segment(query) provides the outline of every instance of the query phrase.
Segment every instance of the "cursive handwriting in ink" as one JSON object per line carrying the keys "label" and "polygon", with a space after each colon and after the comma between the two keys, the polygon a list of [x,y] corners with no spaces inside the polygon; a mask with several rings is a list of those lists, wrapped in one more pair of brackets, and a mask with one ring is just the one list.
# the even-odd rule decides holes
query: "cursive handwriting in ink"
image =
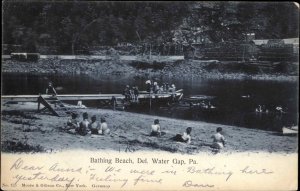
{"label": "cursive handwriting in ink", "polygon": [[171,174],[176,175],[177,173],[177,171],[175,170],[166,170],[162,172],[161,173],[165,174],[163,173],[167,174]]}
{"label": "cursive handwriting in ink", "polygon": [[197,187],[197,188],[201,187],[205,188],[203,187],[210,188],[214,187],[214,185],[210,184],[204,184],[194,183],[190,180],[188,180],[184,182],[182,186],[185,187]]}
{"label": "cursive handwriting in ink", "polygon": [[123,185],[122,183],[121,188],[125,186],[128,182],[128,179],[127,178],[123,178],[113,177],[116,175],[111,176],[113,175],[107,175],[107,176],[103,178],[104,177],[100,177],[96,174],[92,173],[91,175],[90,173],[90,181],[94,181],[99,182],[99,181],[108,182],[123,182]]}
{"label": "cursive handwriting in ink", "polygon": [[50,177],[46,175],[47,174],[40,172],[36,172],[38,173],[35,173],[30,176],[26,176],[17,174],[17,175],[12,178],[17,180],[14,183],[15,186],[20,180],[26,181],[39,180],[48,180],[52,182],[68,182],[66,183],[71,184],[75,179],[76,178],[71,178],[62,176],[58,174],[57,174],[54,176],[50,176]]}
{"label": "cursive handwriting in ink", "polygon": [[82,168],[83,167],[75,168],[76,169],[70,168],[63,168],[59,167],[59,163],[57,163],[53,164],[48,170],[50,171],[59,172],[77,172],[81,174]]}
{"label": "cursive handwriting in ink", "polygon": [[105,170],[104,172],[121,172],[121,169],[110,166],[108,166]]}
{"label": "cursive handwriting in ink", "polygon": [[192,166],[187,168],[187,172],[193,174],[193,173],[198,174],[202,174],[219,175],[225,175],[226,177],[226,181],[228,181],[233,174],[233,172],[231,171],[218,171],[214,168],[216,167],[209,168],[197,169],[196,167]]}
{"label": "cursive handwriting in ink", "polygon": [[273,171],[269,171],[265,169],[257,170],[251,170],[249,166],[246,166],[244,169],[240,170],[243,174],[259,174],[257,175],[262,174],[271,174],[275,173]]}
{"label": "cursive handwriting in ink", "polygon": [[142,176],[141,174],[138,178],[134,179],[134,184],[132,185],[136,186],[139,182],[148,183],[156,183],[161,184],[162,183],[162,179],[148,179],[144,178],[143,174]]}
{"label": "cursive handwriting in ink", "polygon": [[129,173],[135,174],[150,175],[154,175],[155,171],[153,170],[139,170],[133,169],[129,171],[131,172]]}
{"label": "cursive handwriting in ink", "polygon": [[11,167],[10,170],[14,170],[12,169],[16,170],[20,169],[25,170],[42,170],[44,166],[32,166],[34,165],[30,166],[24,165],[24,161],[20,158],[18,158]]}

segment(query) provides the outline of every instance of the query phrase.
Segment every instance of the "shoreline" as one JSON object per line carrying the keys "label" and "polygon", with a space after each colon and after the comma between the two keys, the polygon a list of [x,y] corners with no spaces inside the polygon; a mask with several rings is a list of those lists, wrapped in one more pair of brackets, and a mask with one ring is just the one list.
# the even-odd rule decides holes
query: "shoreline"
{"label": "shoreline", "polygon": [[[262,152],[273,153],[298,153],[297,141],[298,136],[283,136],[275,132],[232,126],[209,123],[198,121],[194,121],[175,119],[164,117],[152,116],[121,111],[116,111],[105,109],[93,109],[91,108],[74,110],[79,114],[79,121],[82,119],[81,114],[88,111],[89,117],[96,114],[98,121],[101,116],[105,118],[112,133],[108,136],[94,135],[89,135],[83,136],[70,134],[59,129],[66,124],[68,117],[57,117],[42,113],[35,113],[36,103],[25,103],[18,104],[2,105],[2,136],[1,143],[7,148],[2,151],[7,152],[15,152],[9,149],[8,142],[17,144],[26,143],[28,147],[32,147],[31,151],[44,152],[61,151],[78,149],[89,150],[99,150],[128,151],[132,152],[143,151],[164,151],[174,153],[184,153],[188,154],[205,153],[211,153],[212,149],[208,145],[212,143],[210,136],[214,134],[217,127],[222,127],[225,138],[227,143],[221,153],[234,153],[247,152],[258,153]],[[171,141],[170,138],[176,135],[184,132],[187,127],[192,127],[192,143],[189,145],[182,143]],[[160,124],[166,135],[158,138],[149,136],[151,125],[156,118],[160,120]]]}
{"label": "shoreline", "polygon": [[[299,76],[295,70],[290,73],[281,73],[269,71],[271,69],[263,69],[267,71],[262,72],[252,68],[243,69],[244,66],[236,66],[239,64],[231,63],[211,63],[202,61],[190,60],[170,62],[155,63],[127,61],[114,61],[80,60],[70,60],[48,59],[42,59],[37,62],[26,62],[7,60],[2,61],[2,72],[7,74],[11,73],[44,74],[69,75],[86,75],[91,77],[96,76],[114,76],[116,77],[121,76],[142,77],[155,76],[169,78],[176,78],[203,79],[226,80],[247,80],[270,81],[299,82]],[[298,64],[292,63],[293,69],[298,68]]]}

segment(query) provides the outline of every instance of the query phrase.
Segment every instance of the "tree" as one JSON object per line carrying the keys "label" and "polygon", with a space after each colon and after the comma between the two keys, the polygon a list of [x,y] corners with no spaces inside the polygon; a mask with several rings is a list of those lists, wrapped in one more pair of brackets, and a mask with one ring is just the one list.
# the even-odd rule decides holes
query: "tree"
{"label": "tree", "polygon": [[[33,1],[28,2],[18,1],[4,1],[3,6],[3,43],[12,44],[20,44],[28,46],[30,39],[34,39],[34,44],[38,45],[43,44],[57,49],[59,53],[76,53],[76,49],[89,45],[113,45],[120,41],[129,42],[141,42],[152,43],[154,39],[158,43],[166,43],[171,42],[175,31],[181,31],[175,34],[177,39],[181,38],[180,43],[185,41],[190,42],[198,36],[207,36],[211,42],[219,42],[223,40],[238,40],[242,39],[244,33],[251,32],[255,32],[258,38],[285,38],[298,36],[298,19],[299,15],[297,7],[292,3],[261,3],[239,2],[127,2],[104,2],[82,1],[43,2]],[[46,34],[47,38],[39,38],[42,34]],[[200,28],[201,30],[195,32],[194,28]],[[30,28],[31,32],[27,32]]]}

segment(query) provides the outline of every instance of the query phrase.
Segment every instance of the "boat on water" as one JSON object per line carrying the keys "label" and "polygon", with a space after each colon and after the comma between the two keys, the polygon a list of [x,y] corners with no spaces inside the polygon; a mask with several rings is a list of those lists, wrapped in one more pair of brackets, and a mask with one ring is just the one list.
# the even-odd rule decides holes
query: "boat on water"
{"label": "boat on water", "polygon": [[298,134],[298,126],[293,126],[291,127],[283,127],[282,129],[282,133],[285,134]]}
{"label": "boat on water", "polygon": [[181,89],[174,92],[170,92],[168,91],[156,93],[144,91],[140,91],[138,100],[131,99],[127,100],[125,99],[123,100],[123,104],[126,105],[127,108],[132,107],[148,105],[157,106],[161,106],[165,105],[170,106],[173,104],[171,103],[176,103],[180,101],[182,99],[183,95],[183,90]]}
{"label": "boat on water", "polygon": [[139,100],[142,101],[149,101],[150,97],[153,100],[157,100],[166,101],[170,100],[170,99],[174,101],[180,101],[183,96],[183,89],[180,89],[174,92],[175,93],[169,92],[162,92],[156,93],[144,91],[140,91],[139,94]]}
{"label": "boat on water", "polygon": [[201,95],[194,95],[192,96],[188,97],[190,98],[186,98],[186,100],[191,101],[200,101],[207,100],[211,100],[215,98],[215,96]]}
{"label": "boat on water", "polygon": [[208,110],[212,110],[216,109],[216,106],[215,106],[211,103],[215,96],[201,95],[194,95],[187,98],[184,98],[180,104],[181,107],[186,107],[198,109]]}

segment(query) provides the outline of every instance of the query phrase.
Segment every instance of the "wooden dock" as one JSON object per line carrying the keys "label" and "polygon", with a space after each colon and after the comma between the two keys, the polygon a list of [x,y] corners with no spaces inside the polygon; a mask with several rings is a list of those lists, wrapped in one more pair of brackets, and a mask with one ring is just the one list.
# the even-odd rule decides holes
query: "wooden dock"
{"label": "wooden dock", "polygon": [[[113,97],[118,100],[121,99],[125,99],[125,96],[121,94],[61,94],[56,96],[48,95],[2,95],[1,98],[2,101],[6,101],[25,102],[35,102],[38,100],[39,96],[41,96],[45,99],[57,98],[59,100],[64,101],[68,101],[72,100],[76,101],[91,100],[111,100]],[[151,93],[153,94],[140,94],[137,99],[147,99],[151,98],[153,99],[158,98],[158,99],[171,97],[172,95],[171,93],[167,93],[155,94]],[[181,95],[183,93],[177,92],[176,93],[176,97]]]}
{"label": "wooden dock", "polygon": [[77,100],[106,100],[111,99],[114,95],[116,99],[122,99],[126,98],[122,95],[120,94],[77,94],[79,95],[73,94],[61,94],[63,95],[58,95],[54,96],[50,95],[5,95],[1,96],[1,99],[4,101],[26,102],[33,102],[37,101],[38,97],[41,96],[46,99],[56,98],[62,101]]}
{"label": "wooden dock", "polygon": [[[130,103],[135,102],[135,104],[137,100],[131,100],[125,99],[125,96],[121,94],[71,94],[49,95],[38,95],[2,95],[1,98],[2,103],[13,102],[37,102],[38,106],[37,111],[40,112],[45,110],[49,110],[53,115],[60,116],[65,115],[57,109],[57,104],[64,108],[62,101],[76,101],[93,100],[97,100],[106,105],[112,105],[114,109],[119,103],[124,104],[124,102]],[[173,94],[169,92],[156,94],[142,92],[138,97],[138,101],[149,101],[151,107],[151,100],[161,100],[165,101],[171,99],[180,100],[183,95],[182,90],[179,90]],[[41,108],[41,106],[42,105],[45,107]]]}

